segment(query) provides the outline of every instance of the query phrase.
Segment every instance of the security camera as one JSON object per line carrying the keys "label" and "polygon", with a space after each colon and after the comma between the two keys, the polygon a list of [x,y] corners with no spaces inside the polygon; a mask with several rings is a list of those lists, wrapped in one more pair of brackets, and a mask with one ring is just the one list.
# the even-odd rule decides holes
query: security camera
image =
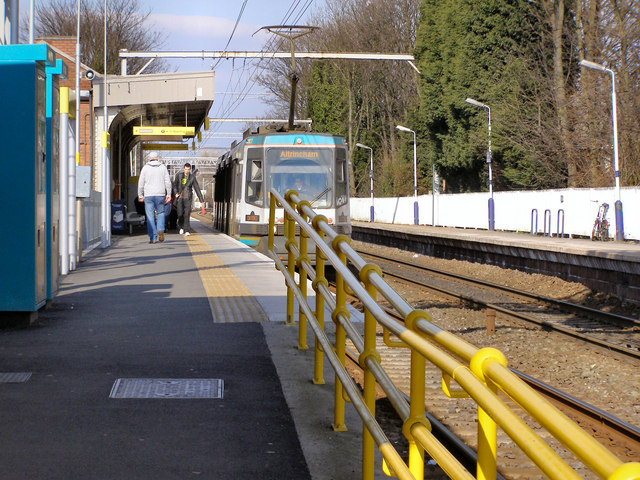
{"label": "security camera", "polygon": [[95,72],[92,70],[86,70],[85,73],[85,77],[89,80],[93,80],[95,76]]}

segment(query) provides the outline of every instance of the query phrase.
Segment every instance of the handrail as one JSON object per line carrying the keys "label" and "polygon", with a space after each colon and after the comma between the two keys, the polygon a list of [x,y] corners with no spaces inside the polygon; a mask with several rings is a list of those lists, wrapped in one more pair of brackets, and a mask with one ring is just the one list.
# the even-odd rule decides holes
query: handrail
{"label": "handrail", "polygon": [[[492,348],[480,349],[433,324],[427,312],[412,309],[384,280],[378,266],[366,263],[350,246],[348,237],[335,233],[324,216],[315,214],[308,201],[301,201],[295,191],[288,191],[284,197],[272,189],[270,196],[269,254],[283,274],[287,285],[287,323],[293,323],[293,296],[299,303],[299,348],[306,348],[306,326],[310,325],[316,337],[314,375],[314,383],[322,385],[322,359],[326,356],[336,375],[334,402],[334,430],[345,430],[344,421],[345,392],[363,421],[362,479],[373,480],[375,444],[383,455],[383,469],[402,479],[424,478],[424,452],[439,464],[452,479],[474,478],[432,434],[425,412],[425,366],[427,361],[441,370],[443,390],[449,397],[467,396],[478,404],[478,479],[496,479],[497,427],[501,428],[544,474],[553,480],[580,478],[576,472],[497,395],[500,389],[568,449],[586,466],[601,478],[611,480],[640,480],[640,463],[632,462],[624,463],[534,391],[507,368],[507,360],[501,352]],[[411,349],[410,388],[408,404],[382,367],[376,345],[376,324],[400,338],[403,346]],[[403,422],[403,432],[409,443],[408,464],[403,461],[375,420],[375,388],[377,384],[384,390]],[[359,353],[359,362],[364,372],[364,386],[362,394],[344,367],[346,338],[351,340]],[[288,262],[284,264],[274,252],[275,210],[283,208]],[[360,335],[350,319],[345,300],[347,290],[359,298],[364,307],[364,335]],[[334,345],[324,333],[324,305],[331,309],[336,328]],[[404,323],[389,316],[376,302],[377,293],[381,295],[406,319]],[[329,292],[324,272],[326,261],[336,270],[336,296]],[[316,297],[315,311],[307,302],[306,288],[307,276],[311,278]],[[316,266],[309,262],[307,250],[309,239],[316,247]],[[359,279],[346,266],[347,260],[358,269]],[[461,390],[451,391],[450,380],[455,381]],[[295,224],[300,226],[299,242],[295,237]],[[299,271],[298,282],[295,277],[296,265]]]}

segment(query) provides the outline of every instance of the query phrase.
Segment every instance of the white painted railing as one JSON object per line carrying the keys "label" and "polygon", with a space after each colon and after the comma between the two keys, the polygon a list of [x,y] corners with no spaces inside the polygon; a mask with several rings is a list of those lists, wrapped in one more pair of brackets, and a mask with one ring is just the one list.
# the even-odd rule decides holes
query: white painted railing
{"label": "white painted railing", "polygon": [[[549,224],[552,235],[563,231],[562,224],[564,219],[564,234],[570,236],[590,236],[600,203],[608,203],[609,236],[615,238],[616,229],[614,208],[615,198],[615,188],[596,188],[592,189],[566,189],[535,191],[494,192],[495,214],[495,230],[529,232],[532,228],[532,211],[537,211],[537,226],[533,224],[535,233],[549,233]],[[422,195],[418,197],[420,224],[451,227],[488,229],[488,192],[481,193],[451,194]],[[402,224],[413,224],[413,197],[374,198],[375,222]],[[624,238],[628,240],[640,240],[640,187],[625,187],[620,190],[623,208]],[[351,198],[351,219],[359,221],[370,221],[371,198]]]}

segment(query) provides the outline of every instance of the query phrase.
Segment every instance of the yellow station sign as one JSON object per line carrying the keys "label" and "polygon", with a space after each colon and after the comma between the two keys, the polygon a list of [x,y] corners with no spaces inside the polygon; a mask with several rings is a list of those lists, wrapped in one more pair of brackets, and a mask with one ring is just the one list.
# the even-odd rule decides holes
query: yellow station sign
{"label": "yellow station sign", "polygon": [[142,150],[188,150],[189,146],[188,144],[142,144],[141,147]]}
{"label": "yellow station sign", "polygon": [[195,127],[169,126],[133,126],[133,135],[142,136],[152,135],[155,136],[195,136]]}

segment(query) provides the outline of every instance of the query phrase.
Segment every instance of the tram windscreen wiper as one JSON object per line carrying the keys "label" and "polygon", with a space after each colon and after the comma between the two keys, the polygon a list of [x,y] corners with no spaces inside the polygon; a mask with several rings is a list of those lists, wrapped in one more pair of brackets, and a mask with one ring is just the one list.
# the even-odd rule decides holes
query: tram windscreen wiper
{"label": "tram windscreen wiper", "polygon": [[313,206],[314,202],[315,202],[325,195],[330,191],[331,191],[331,186],[327,186],[322,192],[315,196],[313,200],[310,201],[310,205]]}

